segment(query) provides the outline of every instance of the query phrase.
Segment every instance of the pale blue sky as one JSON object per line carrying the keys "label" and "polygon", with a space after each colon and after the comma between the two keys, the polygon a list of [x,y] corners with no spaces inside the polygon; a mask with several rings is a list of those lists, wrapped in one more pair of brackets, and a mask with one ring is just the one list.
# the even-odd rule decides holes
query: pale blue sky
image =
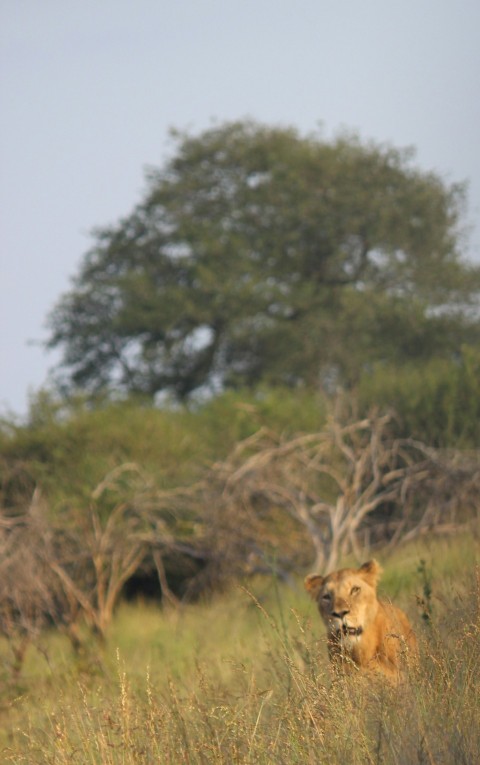
{"label": "pale blue sky", "polygon": [[89,232],[94,226],[111,223],[130,211],[142,194],[144,166],[160,164],[169,150],[168,130],[171,126],[199,131],[216,121],[250,117],[269,123],[293,124],[308,133],[321,122],[328,137],[342,128],[358,130],[362,137],[416,148],[419,166],[437,171],[449,181],[470,180],[470,221],[474,227],[469,256],[480,259],[480,2],[476,0],[334,0],[8,0],[0,0],[0,198],[1,220],[0,283],[0,412],[25,413],[28,394],[43,385],[55,357],[29,342],[45,340],[44,317],[68,285],[90,243]]}

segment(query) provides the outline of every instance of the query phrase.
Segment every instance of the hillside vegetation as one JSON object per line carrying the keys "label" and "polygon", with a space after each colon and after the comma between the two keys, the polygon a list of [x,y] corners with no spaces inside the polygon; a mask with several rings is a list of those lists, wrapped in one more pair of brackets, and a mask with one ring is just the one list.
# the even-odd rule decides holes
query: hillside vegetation
{"label": "hillside vegetation", "polygon": [[[371,406],[367,398],[339,397],[335,401],[306,392],[299,394],[283,389],[265,389],[254,394],[228,393],[196,408],[157,409],[138,402],[92,404],[80,401],[61,406],[44,396],[33,403],[28,424],[4,423],[2,435],[1,492],[2,508],[0,626],[16,647],[19,667],[30,642],[53,621],[78,648],[82,623],[105,639],[115,610],[122,598],[146,593],[173,603],[194,600],[204,593],[218,591],[245,576],[271,573],[284,579],[313,562],[322,570],[334,567],[349,554],[359,558],[363,550],[377,549],[425,534],[456,532],[477,517],[480,473],[477,451],[433,447],[403,423],[415,416],[417,401],[404,400],[401,414]],[[450,427],[463,431],[459,443],[470,443],[459,414]],[[477,378],[470,374],[467,399],[471,401]],[[464,380],[449,370],[449,380]],[[448,444],[449,429],[443,435]]]}

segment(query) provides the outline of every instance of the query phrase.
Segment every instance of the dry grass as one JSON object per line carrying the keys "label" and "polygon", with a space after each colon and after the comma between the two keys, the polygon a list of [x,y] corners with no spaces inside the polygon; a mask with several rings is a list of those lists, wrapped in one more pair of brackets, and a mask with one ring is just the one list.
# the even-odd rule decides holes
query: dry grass
{"label": "dry grass", "polygon": [[[7,763],[129,765],[161,763],[200,765],[240,763],[310,764],[329,763],[408,765],[480,762],[480,583],[472,563],[477,555],[474,540],[463,540],[452,554],[457,573],[446,578],[431,568],[431,594],[425,592],[423,577],[416,574],[419,557],[405,574],[410,583],[399,600],[412,613],[416,593],[430,600],[431,620],[424,623],[418,615],[416,621],[422,652],[420,665],[401,686],[393,688],[378,680],[331,678],[327,664],[320,620],[301,591],[256,588],[255,597],[240,589],[207,604],[190,607],[181,613],[160,611],[148,606],[124,606],[117,615],[110,639],[104,649],[75,660],[60,637],[54,634],[41,653],[31,652],[22,685],[4,685],[0,711],[2,761]],[[449,547],[445,544],[436,551],[443,571]],[[399,578],[400,564],[389,571],[390,579]],[[410,548],[404,560],[416,557]]]}

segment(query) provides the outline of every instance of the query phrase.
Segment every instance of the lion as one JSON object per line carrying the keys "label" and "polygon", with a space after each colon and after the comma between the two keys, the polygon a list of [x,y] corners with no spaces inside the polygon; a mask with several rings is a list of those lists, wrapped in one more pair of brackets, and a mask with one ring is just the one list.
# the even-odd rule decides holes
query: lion
{"label": "lion", "polygon": [[327,628],[329,658],[334,668],[355,669],[379,672],[395,682],[400,678],[406,659],[417,654],[417,641],[407,616],[401,609],[377,597],[377,586],[382,570],[377,561],[373,559],[365,563],[357,569],[345,568],[323,576],[312,572],[305,579],[305,588],[317,604],[322,618]]}

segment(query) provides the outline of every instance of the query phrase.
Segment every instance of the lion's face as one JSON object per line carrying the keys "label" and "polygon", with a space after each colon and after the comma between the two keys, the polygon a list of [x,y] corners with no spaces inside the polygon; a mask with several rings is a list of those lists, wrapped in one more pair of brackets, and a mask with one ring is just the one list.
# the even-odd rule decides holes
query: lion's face
{"label": "lion's face", "polygon": [[378,609],[378,603],[376,591],[376,584],[380,572],[380,568],[376,561],[370,561],[358,569],[343,569],[324,577],[317,574],[310,574],[305,581],[305,587],[317,604],[330,636],[338,639],[347,645],[351,645],[361,640],[364,630],[375,617]]}
{"label": "lion's face", "polygon": [[305,588],[316,602],[328,632],[327,645],[330,659],[333,664],[347,670],[354,666],[360,669],[379,671],[395,683],[408,656],[415,657],[417,653],[417,643],[410,623],[405,613],[393,604],[377,599],[376,587],[381,570],[379,565],[374,559],[356,569],[343,569],[332,573],[325,577],[318,574],[309,574],[305,580]]}

